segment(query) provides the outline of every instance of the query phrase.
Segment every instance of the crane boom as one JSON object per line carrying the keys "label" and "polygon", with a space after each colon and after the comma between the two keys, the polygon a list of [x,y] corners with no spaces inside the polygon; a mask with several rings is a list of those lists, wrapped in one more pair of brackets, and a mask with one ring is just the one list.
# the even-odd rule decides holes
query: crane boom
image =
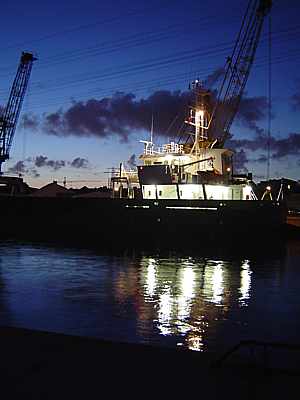
{"label": "crane boom", "polygon": [[1,172],[2,163],[9,159],[9,154],[21,109],[23,101],[25,95],[29,80],[33,63],[36,59],[31,53],[23,52],[22,53],[18,69],[13,83],[8,102],[0,118],[0,174]]}
{"label": "crane boom", "polygon": [[264,18],[270,11],[272,6],[272,0],[250,0],[233,50],[232,56],[228,58],[224,78],[219,91],[216,105],[212,114],[211,126],[212,134],[211,136],[218,137],[219,146],[223,146],[230,133],[230,129],[238,110],[239,106],[249,75],[254,59],[262,29]]}

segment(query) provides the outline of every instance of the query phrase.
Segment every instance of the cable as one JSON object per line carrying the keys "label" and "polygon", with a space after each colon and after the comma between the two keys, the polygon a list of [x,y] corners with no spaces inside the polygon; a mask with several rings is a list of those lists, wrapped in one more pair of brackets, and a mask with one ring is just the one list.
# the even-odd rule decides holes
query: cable
{"label": "cable", "polygon": [[270,178],[270,151],[271,129],[271,120],[272,114],[271,116],[272,108],[272,38],[271,34],[272,26],[271,12],[270,11],[269,18],[269,47],[268,56],[269,60],[268,65],[268,131],[267,136],[268,134],[267,147],[267,180],[271,179]]}

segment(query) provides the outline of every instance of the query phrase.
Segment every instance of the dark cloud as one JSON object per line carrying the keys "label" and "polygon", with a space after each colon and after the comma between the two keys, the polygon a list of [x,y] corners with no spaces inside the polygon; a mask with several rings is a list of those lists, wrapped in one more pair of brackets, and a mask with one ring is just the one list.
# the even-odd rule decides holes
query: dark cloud
{"label": "dark cloud", "polygon": [[40,155],[42,156],[37,156],[35,160],[35,165],[38,167],[42,167],[46,165],[46,163],[47,157],[45,156]]}
{"label": "dark cloud", "polygon": [[35,178],[39,177],[40,175],[36,169],[35,168],[31,168],[30,171],[31,176]]}
{"label": "dark cloud", "polygon": [[277,139],[273,139],[270,144],[271,144],[271,148],[275,151],[271,158],[274,158],[279,159],[289,155],[299,155],[300,153],[300,134],[296,133],[290,133],[287,138]]}
{"label": "dark cloud", "polygon": [[39,177],[40,175],[35,168],[29,167],[28,167],[24,161],[20,160],[21,161],[16,162],[13,166],[9,168],[7,172],[10,173],[22,175],[22,174],[26,174],[30,175],[35,178]]}
{"label": "dark cloud", "polygon": [[[150,131],[152,115],[154,116],[154,130],[156,134],[170,136],[170,130],[176,135],[179,131],[185,118],[191,98],[191,92],[172,91],[157,91],[148,97],[137,100],[133,93],[116,93],[111,97],[107,97],[100,100],[92,99],[85,101],[74,101],[66,111],[61,110],[44,116],[42,128],[46,133],[58,136],[94,136],[102,138],[113,136],[118,136],[125,142],[132,133],[142,130]],[[257,133],[262,133],[262,129],[256,124],[265,118],[268,105],[266,97],[256,97],[252,98],[246,97],[241,102],[239,112],[235,120]],[[206,79],[212,82],[221,71],[216,71],[214,75]],[[221,114],[226,112],[226,105],[224,110],[219,110]]]}
{"label": "dark cloud", "polygon": [[20,125],[24,128],[26,129],[33,130],[37,130],[37,129],[39,125],[39,119],[36,115],[29,113],[25,114],[23,114]]}
{"label": "dark cloud", "polygon": [[39,171],[38,173],[37,168],[50,168],[54,170],[57,170],[66,166],[69,165],[74,168],[89,168],[89,162],[87,159],[79,157],[72,160],[74,161],[56,160],[50,160],[47,156],[39,155],[40,156],[26,158],[28,159],[18,161],[13,167],[9,168],[8,172],[13,173],[24,173],[32,175],[34,177],[40,176]]}
{"label": "dark cloud", "polygon": [[[241,148],[254,151],[259,150],[267,150],[270,145],[271,159],[281,159],[287,156],[300,156],[300,133],[290,133],[287,137],[278,139],[273,136],[268,139],[267,135],[257,135],[252,139],[231,139],[228,144],[232,149],[237,149]],[[260,162],[263,162],[262,158]]]}
{"label": "dark cloud", "polygon": [[78,157],[76,158],[70,163],[71,167],[78,168],[78,169],[83,168],[88,168],[89,164],[88,160],[83,158]]}
{"label": "dark cloud", "polygon": [[225,71],[226,70],[222,67],[214,71],[212,74],[208,75],[203,84],[205,88],[211,88],[217,83],[220,78],[224,76]]}
{"label": "dark cloud", "polygon": [[241,173],[247,173],[248,171],[246,165],[249,161],[249,160],[246,153],[243,149],[240,150],[235,152],[234,156],[233,157],[234,172]]}
{"label": "dark cloud", "polygon": [[49,167],[55,170],[57,170],[65,166],[66,164],[67,163],[63,160],[49,160],[48,157],[40,155],[41,156],[37,156],[34,161],[34,165],[39,168],[42,167]]}
{"label": "dark cloud", "polygon": [[246,127],[253,131],[258,135],[262,135],[264,130],[258,126],[258,122],[265,120],[267,116],[268,108],[269,107],[267,98],[263,96],[259,97],[246,97],[244,96],[241,100],[238,113],[237,112],[236,120]]}
{"label": "dark cloud", "polygon": [[257,158],[253,159],[250,160],[253,162],[262,163],[266,163],[268,159],[266,155],[261,155]]}
{"label": "dark cloud", "polygon": [[[60,109],[52,113],[44,114],[41,120],[32,114],[23,116],[23,126],[34,130],[39,126],[42,131],[49,134],[59,136],[92,136],[103,138],[117,136],[123,141],[127,141],[131,134],[142,130],[150,131],[152,116],[154,120],[154,130],[155,134],[168,136],[181,134],[183,125],[188,113],[188,108],[194,95],[191,91],[177,91],[159,90],[147,97],[138,99],[133,93],[118,92],[109,97],[98,99],[92,98],[86,101],[74,101],[68,109]],[[259,134],[263,134],[263,130],[257,124],[267,117],[268,103],[266,97],[249,97],[245,94],[239,104],[239,111],[236,116],[235,121]],[[214,86],[225,73],[224,68],[217,68],[214,72],[207,76],[203,83],[204,87],[211,89],[211,95],[207,102],[207,109],[213,112],[218,94]],[[213,121],[211,127],[213,136],[222,137],[224,121],[228,119],[229,103],[219,105],[217,112],[218,119]],[[237,99],[232,99],[230,107],[237,103]]]}
{"label": "dark cloud", "polygon": [[25,164],[24,161],[18,161],[11,167],[8,170],[9,173],[15,173],[20,174],[28,172],[28,169],[27,169]]}
{"label": "dark cloud", "polygon": [[[115,135],[119,136],[122,140],[127,141],[130,134],[140,130],[150,130],[152,115],[154,116],[155,133],[160,134],[164,134],[173,121],[175,116],[180,114],[182,123],[190,98],[190,92],[183,92],[157,91],[147,98],[138,100],[132,93],[116,93],[111,97],[104,98],[100,100],[95,99],[91,99],[85,102],[79,101],[72,104],[70,108],[64,111],[60,110],[54,113],[44,116],[43,130],[48,133],[58,136],[66,136],[70,135],[81,136],[96,136],[104,138]],[[174,130],[176,133],[176,128],[174,125]]]}

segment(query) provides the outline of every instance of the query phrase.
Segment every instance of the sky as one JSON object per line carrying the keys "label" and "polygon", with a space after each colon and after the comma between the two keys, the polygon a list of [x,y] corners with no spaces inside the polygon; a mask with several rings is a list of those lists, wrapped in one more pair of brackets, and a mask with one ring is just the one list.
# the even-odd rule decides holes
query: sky
{"label": "sky", "polygon": [[[121,0],[109,1],[79,0],[75,4],[65,0],[46,2],[14,0],[1,5],[1,21],[0,106],[6,105],[22,51],[30,51],[39,58],[34,64],[8,161],[3,166],[4,173],[12,175],[20,173],[30,186],[40,187],[54,179],[61,183],[66,178],[68,187],[99,186],[107,183],[110,169],[118,166],[120,162],[137,161],[143,149],[139,140],[148,138],[153,114],[154,122],[154,141],[160,142],[175,138],[178,132],[169,128],[171,122],[186,98],[189,84],[195,78],[205,82],[225,65],[226,59],[230,55],[249,0],[182,1],[174,0],[125,1]],[[271,22],[271,103],[272,111],[270,149],[270,177],[299,179],[300,159],[300,52],[299,48],[300,28],[298,20],[300,5],[298,0],[273,0],[271,18],[266,17],[254,63],[238,113],[231,130],[232,137],[227,146],[236,150],[236,169],[242,172],[252,172],[256,183],[267,177],[267,152],[269,77],[268,58],[269,50],[268,31]],[[215,81],[215,90],[220,82]]]}

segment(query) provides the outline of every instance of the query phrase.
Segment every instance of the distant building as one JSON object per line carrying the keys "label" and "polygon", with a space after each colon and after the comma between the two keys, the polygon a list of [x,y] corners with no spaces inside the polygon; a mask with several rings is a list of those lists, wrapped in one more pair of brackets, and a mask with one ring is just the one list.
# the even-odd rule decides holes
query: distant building
{"label": "distant building", "polygon": [[53,181],[53,182],[46,185],[32,193],[31,196],[36,197],[70,197],[73,195],[73,191],[69,189],[66,189],[65,187],[58,184],[57,181]]}
{"label": "distant building", "polygon": [[0,195],[26,195],[32,192],[34,190],[28,186],[23,180],[21,177],[0,176]]}

